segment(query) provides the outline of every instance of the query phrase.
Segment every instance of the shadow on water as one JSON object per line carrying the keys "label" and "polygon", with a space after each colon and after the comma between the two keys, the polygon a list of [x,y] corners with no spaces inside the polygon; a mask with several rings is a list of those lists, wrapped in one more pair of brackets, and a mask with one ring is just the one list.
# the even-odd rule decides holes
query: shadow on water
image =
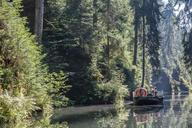
{"label": "shadow on water", "polygon": [[153,107],[143,107],[131,108],[128,106],[124,108],[120,109],[117,110],[110,106],[109,107],[105,106],[103,106],[103,110],[101,105],[97,109],[97,105],[90,109],[94,109],[95,111],[88,110],[88,108],[83,109],[76,113],[75,111],[70,115],[69,113],[67,114],[60,112],[60,114],[59,118],[55,118],[54,122],[57,122],[68,121],[70,128],[192,128],[192,115],[190,114],[192,111],[192,96],[190,95],[167,95],[169,96],[165,96],[164,104],[163,108],[159,106]]}

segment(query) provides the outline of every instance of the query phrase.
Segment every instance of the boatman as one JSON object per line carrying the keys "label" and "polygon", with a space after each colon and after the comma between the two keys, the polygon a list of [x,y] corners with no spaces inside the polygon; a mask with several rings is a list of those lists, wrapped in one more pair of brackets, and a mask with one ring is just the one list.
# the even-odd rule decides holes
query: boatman
{"label": "boatman", "polygon": [[156,86],[154,89],[154,96],[157,96],[158,92]]}

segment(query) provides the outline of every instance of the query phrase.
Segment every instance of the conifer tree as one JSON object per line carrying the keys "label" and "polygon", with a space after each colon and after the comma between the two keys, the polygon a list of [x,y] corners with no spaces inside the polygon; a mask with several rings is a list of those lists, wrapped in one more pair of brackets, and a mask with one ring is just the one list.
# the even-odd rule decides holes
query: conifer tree
{"label": "conifer tree", "polygon": [[35,111],[42,111],[43,115],[48,119],[50,115],[52,110],[51,103],[51,99],[48,95],[48,91],[52,85],[48,86],[48,79],[47,79],[49,75],[46,68],[46,65],[42,64],[43,55],[42,55],[40,46],[38,46],[33,35],[31,35],[26,27],[26,23],[25,18],[20,18],[21,6],[21,0],[14,0],[12,4],[9,3],[5,0],[2,1],[2,6],[0,9],[0,102],[1,106],[0,118],[0,122],[4,122],[12,124],[14,128],[21,127],[27,127],[31,125],[28,120]]}
{"label": "conifer tree", "polygon": [[[142,1],[133,0],[132,3],[132,5],[135,10],[135,33],[135,40],[134,55],[133,64],[136,64],[137,48],[137,44],[138,30],[140,25],[142,25],[143,26],[139,29],[141,30],[142,28],[142,47],[143,51],[142,56],[143,56],[142,65],[142,81],[141,85],[144,86],[145,74],[145,69],[146,63],[145,61],[147,57],[145,56],[147,55],[146,52],[148,53],[151,66],[153,67],[154,71],[158,70],[159,66],[160,66],[159,57],[160,38],[160,34],[158,29],[158,25],[160,21],[160,6],[158,2],[157,1],[149,0],[144,0],[141,2]],[[141,20],[142,20],[142,22],[138,22]]]}

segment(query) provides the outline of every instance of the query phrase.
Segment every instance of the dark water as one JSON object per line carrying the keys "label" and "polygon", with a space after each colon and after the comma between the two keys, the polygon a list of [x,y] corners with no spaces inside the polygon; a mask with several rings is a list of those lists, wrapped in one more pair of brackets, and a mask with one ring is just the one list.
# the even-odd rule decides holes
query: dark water
{"label": "dark water", "polygon": [[152,107],[146,107],[130,108],[130,106],[126,106],[125,108],[116,110],[110,106],[97,106],[90,108],[69,110],[65,111],[60,111],[58,115],[60,115],[54,118],[54,121],[57,122],[68,121],[69,125],[70,128],[192,128],[192,96],[186,95],[174,95],[170,96],[165,96],[164,102],[164,106],[162,107],[158,106]]}

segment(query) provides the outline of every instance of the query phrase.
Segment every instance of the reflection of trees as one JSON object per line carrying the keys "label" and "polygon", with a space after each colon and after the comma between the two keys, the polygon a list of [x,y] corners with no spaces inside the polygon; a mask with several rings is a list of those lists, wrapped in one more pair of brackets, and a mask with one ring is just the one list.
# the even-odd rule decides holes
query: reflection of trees
{"label": "reflection of trees", "polygon": [[100,118],[98,118],[97,124],[98,124],[97,128],[151,128],[151,126],[157,126],[157,128],[159,128],[159,123],[157,123],[158,117],[157,119],[159,113],[157,112],[137,114],[133,110],[122,108],[123,109],[119,109],[115,110],[115,115],[109,112],[108,111],[107,116]]}
{"label": "reflection of trees", "polygon": [[190,95],[189,98],[183,100],[178,97],[171,100],[170,108],[163,116],[162,121],[163,127],[170,128],[174,127],[175,128],[188,128],[189,122],[190,124],[189,120],[191,120],[190,113],[190,112],[192,109],[192,98]]}
{"label": "reflection of trees", "polygon": [[[160,117],[154,116],[152,116],[146,124],[145,128],[179,128],[191,128],[192,126],[191,120],[192,118],[190,114],[190,113],[192,110],[192,97],[189,97],[186,101],[185,98],[183,103],[183,99],[181,99],[178,97],[172,96],[172,98],[170,104],[170,108],[161,113]],[[140,128],[139,126],[136,128]]]}
{"label": "reflection of trees", "polygon": [[[142,124],[138,124],[136,128],[191,128],[192,126],[192,115],[190,114],[192,111],[192,96],[189,96],[189,98],[183,99],[182,100],[179,96],[175,96],[173,95],[171,99],[170,106],[171,107],[167,110],[164,110],[164,112],[159,113],[161,115],[158,115],[158,112],[157,113],[153,113],[151,114],[147,113],[148,117],[149,116],[148,120],[144,123]],[[137,115],[140,116],[142,116],[142,114]]]}
{"label": "reflection of trees", "polygon": [[138,114],[135,114],[134,118],[136,119],[136,127],[133,128],[152,128],[152,126],[155,128],[160,128],[161,124],[162,124],[161,121],[162,120],[159,120],[161,115],[160,114],[159,110],[161,109],[159,108],[155,109],[151,109],[153,110],[151,112],[147,112]]}
{"label": "reflection of trees", "polygon": [[116,113],[114,117],[112,113],[108,113],[108,116],[100,118],[97,123],[98,123],[98,128],[127,128],[126,123],[127,125],[126,121],[127,122],[130,111],[124,108],[118,108],[120,109],[116,109],[115,112]]}
{"label": "reflection of trees", "polygon": [[159,111],[157,110],[148,111],[144,110],[140,112],[136,112],[135,110],[125,109],[121,109],[115,110],[115,114],[109,113],[105,117],[99,118],[97,120],[98,128],[192,128],[192,115],[190,114],[192,111],[192,96],[186,97],[188,98],[183,98],[177,95],[178,96],[174,95],[171,98],[170,103],[165,106],[164,111],[163,109]]}

